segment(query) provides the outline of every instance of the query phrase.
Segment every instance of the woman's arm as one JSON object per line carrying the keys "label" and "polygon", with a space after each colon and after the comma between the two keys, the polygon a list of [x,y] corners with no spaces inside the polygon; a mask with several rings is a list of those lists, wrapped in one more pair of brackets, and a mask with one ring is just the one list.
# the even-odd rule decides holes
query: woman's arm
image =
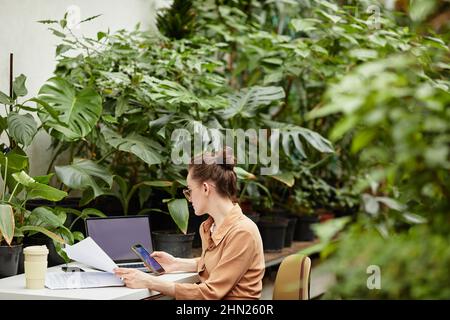
{"label": "woman's arm", "polygon": [[197,272],[197,265],[200,258],[192,258],[188,259],[184,258],[175,258],[170,254],[166,252],[160,251],[155,251],[150,255],[156,259],[168,273],[173,272],[179,271],[190,272]]}
{"label": "woman's arm", "polygon": [[175,258],[176,269],[180,271],[189,272],[197,272],[197,268],[198,262],[200,258],[192,258],[188,259],[184,258]]}
{"label": "woman's arm", "polygon": [[[145,273],[141,271],[136,269],[122,268],[115,268],[114,272],[116,276],[121,278],[121,279],[127,287],[136,289],[139,288],[146,288],[160,292],[165,295],[175,297],[175,283],[171,282],[163,281],[154,276]],[[194,259],[185,259],[188,260],[196,260]]]}
{"label": "woman's arm", "polygon": [[146,287],[152,290],[158,291],[164,295],[172,297],[175,297],[175,284],[176,283],[172,282],[163,281],[155,277],[149,277],[146,281]]}

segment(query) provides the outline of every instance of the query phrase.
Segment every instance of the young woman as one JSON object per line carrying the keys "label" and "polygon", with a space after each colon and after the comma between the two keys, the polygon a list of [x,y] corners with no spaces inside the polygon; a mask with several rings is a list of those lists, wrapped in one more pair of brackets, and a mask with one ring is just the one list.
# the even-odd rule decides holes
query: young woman
{"label": "young woman", "polygon": [[119,268],[115,269],[115,274],[123,279],[127,287],[134,288],[148,288],[179,299],[260,299],[265,266],[262,241],[257,227],[254,222],[245,216],[236,202],[237,186],[237,178],[234,170],[234,159],[228,148],[214,155],[208,154],[194,158],[190,165],[187,180],[187,187],[184,191],[185,196],[192,204],[196,215],[209,214],[208,219],[202,223],[199,230],[202,242],[202,257],[190,259],[177,258],[165,252],[153,252],[152,256],[160,263],[167,272],[181,271],[188,272],[199,272],[200,284],[177,283],[164,281],[156,277],[135,269]]}

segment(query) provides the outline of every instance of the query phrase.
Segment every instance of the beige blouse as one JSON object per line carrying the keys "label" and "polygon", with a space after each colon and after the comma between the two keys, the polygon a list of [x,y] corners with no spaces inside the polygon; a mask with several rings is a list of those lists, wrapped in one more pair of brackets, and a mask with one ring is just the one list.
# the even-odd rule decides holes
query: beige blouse
{"label": "beige blouse", "polygon": [[177,300],[198,299],[259,299],[262,291],[262,279],[264,275],[265,265],[262,241],[259,231],[255,223],[242,213],[241,207],[237,203],[225,218],[223,222],[214,232],[211,237],[211,227],[214,221],[211,216],[200,225],[200,234],[202,242],[202,255],[198,260],[197,269],[201,283],[199,284],[175,283],[175,296]]}

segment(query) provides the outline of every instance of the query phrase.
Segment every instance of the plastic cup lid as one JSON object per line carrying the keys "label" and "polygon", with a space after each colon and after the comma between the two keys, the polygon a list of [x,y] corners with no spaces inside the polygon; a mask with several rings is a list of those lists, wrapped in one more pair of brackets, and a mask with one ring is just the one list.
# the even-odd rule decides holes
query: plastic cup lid
{"label": "plastic cup lid", "polygon": [[49,252],[48,248],[44,245],[40,246],[29,246],[23,249],[24,254],[35,255],[37,255],[48,254]]}

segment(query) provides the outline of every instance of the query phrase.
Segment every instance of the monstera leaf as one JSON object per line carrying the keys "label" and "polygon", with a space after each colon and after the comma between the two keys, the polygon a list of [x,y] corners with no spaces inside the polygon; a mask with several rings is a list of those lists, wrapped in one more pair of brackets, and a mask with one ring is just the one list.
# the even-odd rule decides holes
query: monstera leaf
{"label": "monstera leaf", "polygon": [[66,186],[78,190],[84,190],[90,188],[94,191],[94,197],[104,194],[104,192],[97,182],[97,179],[104,181],[111,189],[113,181],[113,176],[103,167],[90,160],[76,158],[71,165],[61,166],[55,166],[55,170],[58,177]]}
{"label": "monstera leaf", "polygon": [[293,173],[291,172],[283,172],[276,175],[271,175],[270,177],[280,182],[281,182],[289,187],[291,187],[294,185],[295,181],[295,177]]}
{"label": "monstera leaf", "polygon": [[16,77],[13,83],[13,99],[15,99],[18,97],[26,96],[28,92],[25,85],[26,80],[26,76],[22,74],[20,74],[20,75]]}
{"label": "monstera leaf", "polygon": [[250,118],[255,115],[260,107],[267,106],[273,102],[284,98],[285,94],[283,88],[279,87],[260,87],[256,86],[254,87],[246,88],[233,95],[229,96],[229,106],[222,112],[222,116],[226,119],[232,118],[238,115],[244,118]]}
{"label": "monstera leaf", "polygon": [[160,154],[163,148],[156,142],[152,140],[142,136],[136,133],[132,133],[124,138],[119,135],[111,130],[112,129],[104,128],[101,131],[104,136],[107,143],[113,147],[119,150],[126,152],[132,153],[145,162],[150,165],[162,163],[162,158]]}
{"label": "monstera leaf", "polygon": [[28,146],[32,143],[33,138],[37,132],[37,125],[32,115],[28,114],[21,115],[15,112],[9,112],[7,120],[9,134],[13,139],[24,146]]}
{"label": "monstera leaf", "polygon": [[[53,77],[46,82],[39,92],[38,99],[34,100],[43,106],[44,108],[40,110],[39,115],[46,128],[50,129],[50,133],[54,134],[53,130],[57,132],[59,137],[71,140],[79,139],[84,137],[89,134],[98,121],[102,111],[102,100],[100,95],[91,88],[86,88],[78,92],[70,83],[63,79],[58,77]],[[57,114],[57,119],[54,118]]]}
{"label": "monstera leaf", "polygon": [[290,155],[290,149],[291,141],[293,142],[296,150],[305,158],[307,157],[305,150],[301,141],[300,137],[304,139],[307,143],[315,149],[320,152],[327,153],[333,153],[334,151],[333,147],[331,142],[326,139],[316,132],[309,129],[298,126],[293,125],[269,120],[265,120],[264,123],[271,128],[279,130],[279,135],[274,142],[279,142],[280,138],[284,152],[288,155]]}

